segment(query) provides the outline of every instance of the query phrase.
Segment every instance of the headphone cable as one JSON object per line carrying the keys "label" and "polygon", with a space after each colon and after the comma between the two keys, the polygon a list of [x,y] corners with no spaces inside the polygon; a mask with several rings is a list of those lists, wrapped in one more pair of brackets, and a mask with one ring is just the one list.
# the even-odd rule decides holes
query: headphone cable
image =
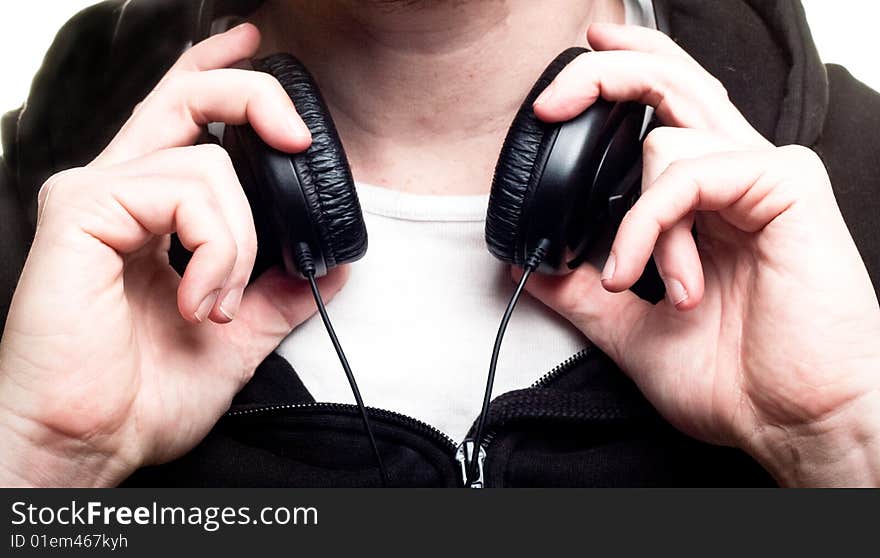
{"label": "headphone cable", "polygon": [[501,346],[509,322],[517,303],[532,272],[538,268],[546,256],[551,244],[548,239],[541,239],[536,247],[527,259],[523,267],[523,273],[503,315],[496,337],[491,358],[484,396],[473,443],[473,452],[469,459],[465,452],[466,473],[468,485],[472,485],[479,477],[479,462],[483,436],[486,424]]}
{"label": "headphone cable", "polygon": [[299,243],[294,248],[296,262],[299,269],[307,278],[319,313],[345,373],[358,408],[377,464],[381,475],[382,486],[387,488],[390,484],[388,476],[378,447],[367,411],[353,373],[331,322],[319,290],[315,274],[315,268],[311,253],[306,243]]}

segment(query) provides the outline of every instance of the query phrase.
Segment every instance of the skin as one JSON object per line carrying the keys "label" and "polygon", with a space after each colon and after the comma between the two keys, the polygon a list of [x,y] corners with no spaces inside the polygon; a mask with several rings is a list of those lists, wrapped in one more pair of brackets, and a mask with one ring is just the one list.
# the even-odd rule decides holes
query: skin
{"label": "skin", "polygon": [[497,157],[510,122],[539,73],[559,52],[573,45],[586,46],[585,30],[591,21],[622,22],[624,17],[622,0],[505,0],[501,1],[421,0],[414,2],[343,0],[332,2],[304,2],[271,0],[251,19],[266,35],[259,53],[292,52],[304,62],[319,83],[343,140],[355,177],[368,183],[419,194],[458,195],[487,193]]}
{"label": "skin", "polygon": [[[324,27],[302,24],[295,40],[270,30],[263,51],[291,50],[304,59],[321,82],[359,179],[423,193],[484,193],[505,129],[524,92],[549,59],[565,46],[588,42],[597,52],[582,56],[564,70],[535,105],[536,115],[548,121],[564,120],[581,112],[599,96],[654,104],[665,127],[652,133],[645,145],[644,195],[622,224],[604,271],[585,266],[565,278],[534,278],[529,292],[570,320],[630,374],[653,404],[676,426],[699,439],[745,448],[785,485],[880,485],[880,354],[874,345],[880,331],[880,309],[865,267],[841,217],[821,160],[804,147],[774,148],[743,119],[717,81],[671,41],[655,31],[594,24],[583,34],[590,21],[620,21],[620,3],[558,1],[572,16],[551,26],[559,11],[529,9],[530,2],[495,3],[426,2],[391,6],[383,2],[321,4],[271,3],[254,20],[319,19]],[[166,461],[185,453],[205,435],[261,360],[314,309],[304,285],[273,271],[245,289],[255,250],[252,218],[226,155],[216,147],[190,147],[206,121],[251,122],[261,136],[278,149],[295,152],[309,145],[308,133],[278,84],[252,72],[223,69],[261,49],[257,28],[247,24],[196,46],[185,54],[94,163],[50,178],[41,193],[38,231],[11,310],[0,351],[0,429],[9,449],[0,456],[0,483],[8,485],[113,485],[142,465]],[[653,255],[667,286],[668,299],[653,307],[627,291]],[[168,233],[177,232],[195,256],[181,279],[167,265]],[[344,283],[344,270],[325,279],[323,290],[329,299]]]}

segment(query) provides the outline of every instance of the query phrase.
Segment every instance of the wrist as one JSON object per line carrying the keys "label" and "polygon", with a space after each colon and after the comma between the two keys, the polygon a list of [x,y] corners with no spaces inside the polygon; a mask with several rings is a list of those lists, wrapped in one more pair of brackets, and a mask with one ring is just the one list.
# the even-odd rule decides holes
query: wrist
{"label": "wrist", "polygon": [[851,402],[842,410],[822,419],[809,424],[796,427],[768,426],[760,429],[751,441],[747,449],[757,460],[763,464],[782,486],[797,487],[880,487],[880,390],[874,390]]}
{"label": "wrist", "polygon": [[[114,452],[99,448],[92,440],[74,438],[47,426],[27,412],[26,398],[17,393],[11,397],[11,382],[0,370],[0,439],[2,446],[0,453],[0,487],[99,487],[116,486],[135,470],[134,460],[124,458],[121,452]],[[37,409],[42,406],[37,404],[32,407]]]}
{"label": "wrist", "polygon": [[97,451],[87,442],[63,438],[24,418],[0,412],[0,437],[3,441],[4,449],[0,458],[0,485],[7,487],[107,487],[117,485],[135,470],[117,456]]}

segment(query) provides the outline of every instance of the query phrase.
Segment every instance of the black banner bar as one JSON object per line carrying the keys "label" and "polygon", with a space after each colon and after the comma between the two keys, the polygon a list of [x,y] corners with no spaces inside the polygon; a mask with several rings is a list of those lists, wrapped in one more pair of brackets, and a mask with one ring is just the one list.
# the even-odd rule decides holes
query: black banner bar
{"label": "black banner bar", "polygon": [[354,551],[387,556],[472,556],[485,547],[491,556],[552,556],[573,551],[578,555],[667,555],[770,555],[847,555],[867,544],[875,548],[880,504],[879,491],[846,490],[804,491],[759,490],[383,490],[196,489],[185,490],[2,490],[0,556],[71,555],[179,556],[195,552],[200,556],[261,556],[282,551],[286,555],[337,556]]}

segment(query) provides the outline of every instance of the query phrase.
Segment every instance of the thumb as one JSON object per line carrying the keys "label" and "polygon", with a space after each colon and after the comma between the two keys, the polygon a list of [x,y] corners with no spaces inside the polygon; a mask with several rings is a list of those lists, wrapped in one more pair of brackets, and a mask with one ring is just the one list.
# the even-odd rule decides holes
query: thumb
{"label": "thumb", "polygon": [[[608,291],[603,287],[599,273],[592,265],[584,264],[566,276],[554,276],[533,274],[525,289],[533,296],[568,320],[622,368],[626,368],[624,358],[631,333],[637,328],[653,306],[630,291],[614,293]],[[522,270],[514,267],[513,273],[516,280],[522,276]]]}
{"label": "thumb", "polygon": [[[255,369],[281,342],[294,329],[316,313],[317,309],[308,281],[289,275],[279,268],[272,268],[263,274],[245,290],[240,308],[234,321],[224,326],[229,333],[224,337],[239,345],[237,349],[251,370]],[[341,289],[349,275],[347,266],[340,266],[318,280],[319,289],[323,300],[328,303]]]}

